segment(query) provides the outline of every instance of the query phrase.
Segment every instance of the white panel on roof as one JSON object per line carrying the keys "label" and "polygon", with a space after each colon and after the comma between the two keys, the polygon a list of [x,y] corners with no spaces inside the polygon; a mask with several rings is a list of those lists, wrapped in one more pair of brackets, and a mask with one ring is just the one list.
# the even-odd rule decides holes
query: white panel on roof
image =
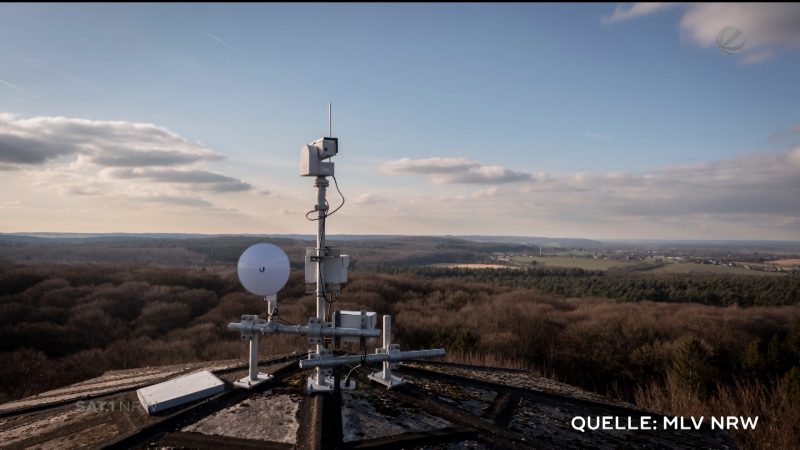
{"label": "white panel on roof", "polygon": [[202,399],[223,391],[225,387],[224,382],[208,371],[200,371],[142,388],[137,390],[137,395],[145,410],[150,414],[190,402],[196,400]]}

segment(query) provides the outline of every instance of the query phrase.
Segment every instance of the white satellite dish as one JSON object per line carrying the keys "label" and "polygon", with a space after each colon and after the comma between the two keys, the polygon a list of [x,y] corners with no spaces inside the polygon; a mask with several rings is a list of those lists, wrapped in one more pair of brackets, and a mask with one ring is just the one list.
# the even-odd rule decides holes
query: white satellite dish
{"label": "white satellite dish", "polygon": [[238,276],[241,283],[249,292],[263,296],[270,296],[276,294],[288,281],[290,266],[289,260],[285,252],[280,248],[272,244],[260,243],[251,246],[244,251],[238,261]]}

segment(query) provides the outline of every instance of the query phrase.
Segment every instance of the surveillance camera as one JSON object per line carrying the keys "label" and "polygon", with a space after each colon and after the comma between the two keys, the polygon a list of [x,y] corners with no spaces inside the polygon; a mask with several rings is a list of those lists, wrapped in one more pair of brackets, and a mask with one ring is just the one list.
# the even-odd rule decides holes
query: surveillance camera
{"label": "surveillance camera", "polygon": [[325,137],[316,140],[310,144],[308,144],[316,148],[320,159],[326,159],[336,155],[338,152],[338,138]]}
{"label": "surveillance camera", "polygon": [[332,176],[334,172],[334,163],[324,161],[338,153],[338,138],[325,137],[316,140],[306,145],[301,149],[300,166],[300,176]]}

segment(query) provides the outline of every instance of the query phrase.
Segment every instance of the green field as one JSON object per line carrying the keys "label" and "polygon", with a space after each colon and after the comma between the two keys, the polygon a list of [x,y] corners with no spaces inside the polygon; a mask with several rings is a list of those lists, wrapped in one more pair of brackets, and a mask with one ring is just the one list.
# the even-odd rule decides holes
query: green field
{"label": "green field", "polygon": [[[624,268],[643,263],[642,261],[608,260],[580,257],[558,256],[520,256],[511,257],[512,264],[523,267],[529,266],[532,261],[536,261],[538,267],[580,268],[586,270],[608,270],[612,268]],[[664,265],[652,269],[636,271],[642,273],[717,273],[743,275],[767,275],[778,276],[782,273],[759,270],[751,270],[740,267],[730,267],[710,264],[686,263],[678,263],[666,261]]]}
{"label": "green field", "polygon": [[586,270],[607,270],[615,267],[619,268],[629,266],[636,263],[632,261],[608,260],[580,257],[557,256],[516,256],[512,258],[512,263],[523,266],[527,266],[534,260],[539,267],[549,267],[580,268]]}
{"label": "green field", "polygon": [[761,270],[751,270],[740,267],[730,267],[718,265],[692,263],[668,263],[660,267],[646,271],[649,273],[716,273],[742,275],[766,275],[779,276],[785,274],[777,272],[769,272]]}

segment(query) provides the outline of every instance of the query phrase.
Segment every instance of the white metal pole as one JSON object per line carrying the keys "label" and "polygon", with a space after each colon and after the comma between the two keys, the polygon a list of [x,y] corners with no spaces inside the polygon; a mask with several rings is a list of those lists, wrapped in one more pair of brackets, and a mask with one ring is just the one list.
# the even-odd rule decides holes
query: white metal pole
{"label": "white metal pole", "polygon": [[273,312],[277,305],[277,294],[272,294],[274,295],[266,296],[265,298],[267,305],[267,321],[272,321],[272,318]]}
{"label": "white metal pole", "polygon": [[[383,315],[383,347],[388,354],[392,338],[392,329],[391,331],[392,324],[391,319],[391,315]],[[386,378],[390,375],[390,363],[387,361],[383,361],[383,377]]]}
{"label": "white metal pole", "polygon": [[[314,185],[317,190],[317,219],[318,226],[316,256],[317,258],[317,278],[316,289],[317,311],[317,317],[323,325],[326,321],[324,282],[325,230],[325,217],[327,213],[327,207],[325,199],[326,195],[326,189],[329,183],[326,177],[318,176],[315,181]],[[316,372],[317,384],[321,386],[324,382],[321,369],[317,367]],[[318,343],[316,347],[318,356],[324,347],[322,343]]]}
{"label": "white metal pole", "polygon": [[317,260],[317,282],[316,286],[317,308],[317,317],[324,323],[326,318],[325,313],[324,278],[325,234],[325,216],[327,213],[327,206],[325,201],[326,193],[326,187],[330,184],[325,177],[317,177],[315,183],[317,190],[317,219],[318,227],[316,252]]}
{"label": "white metal pole", "polygon": [[251,382],[258,382],[258,334],[254,332],[250,338],[249,370],[249,376]]}

